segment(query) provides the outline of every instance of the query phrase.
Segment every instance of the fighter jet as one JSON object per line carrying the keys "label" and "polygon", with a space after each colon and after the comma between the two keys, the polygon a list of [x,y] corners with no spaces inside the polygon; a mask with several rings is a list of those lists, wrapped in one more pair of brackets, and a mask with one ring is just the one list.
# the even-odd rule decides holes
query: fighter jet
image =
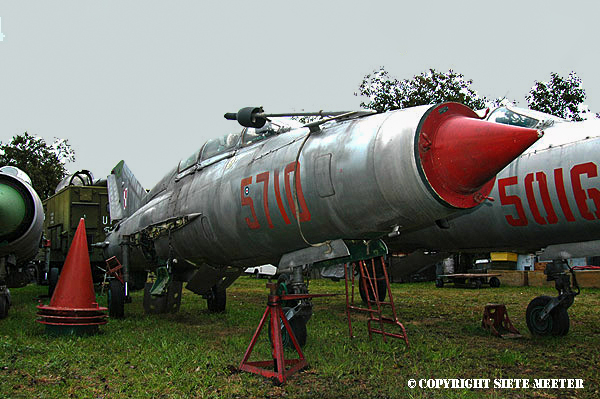
{"label": "fighter jet", "polygon": [[[499,173],[490,196],[494,201],[486,201],[480,206],[429,225],[404,232],[396,238],[385,240],[393,251],[411,252],[420,249],[442,252],[469,252],[478,253],[503,250],[525,254],[542,251],[540,259],[558,262],[565,258],[596,255],[600,254],[600,178],[597,173],[600,162],[600,120],[571,122],[543,113],[509,106],[497,108],[487,116],[487,121],[516,126],[521,126],[544,130],[544,137],[530,147],[514,161]],[[560,331],[551,328],[536,328],[536,322],[528,312],[528,324],[534,333],[541,335],[551,334],[561,335],[568,330],[568,316],[565,309],[573,303],[573,293],[567,285],[559,288],[559,299],[551,301],[547,296],[541,307],[546,308],[545,315],[551,313],[556,323],[567,323]],[[409,269],[410,258],[401,264],[405,272]],[[537,320],[538,327],[550,326],[545,320]]]}
{"label": "fighter jet", "polygon": [[27,262],[34,258],[39,250],[42,233],[42,227],[44,216],[41,200],[33,188],[29,176],[18,168],[10,166],[0,167],[0,319],[6,317],[11,303],[9,288],[19,288],[30,282],[31,277],[27,269]]}
{"label": "fighter jet", "polygon": [[[320,261],[348,256],[350,252],[344,240],[360,240],[368,247],[369,241],[447,217],[474,207],[485,201],[494,183],[494,176],[543,134],[539,129],[510,126],[484,121],[468,107],[453,102],[377,114],[366,111],[334,113],[320,112],[322,119],[303,125],[281,119],[292,114],[267,114],[259,107],[249,107],[224,116],[238,121],[243,127],[241,131],[210,140],[166,174],[151,191],[146,192],[123,162],[118,163],[108,178],[111,217],[116,224],[104,243],[105,253],[123,265],[125,286],[112,284],[110,305],[120,312],[128,281],[153,270],[158,278],[148,290],[153,295],[173,291],[178,298],[182,282],[187,282],[186,288],[206,297],[210,311],[224,311],[226,302],[226,289],[247,267],[271,263],[291,276],[288,286],[292,293],[306,292],[302,271],[304,266]],[[292,315],[306,322],[312,313],[310,301],[299,303]]]}

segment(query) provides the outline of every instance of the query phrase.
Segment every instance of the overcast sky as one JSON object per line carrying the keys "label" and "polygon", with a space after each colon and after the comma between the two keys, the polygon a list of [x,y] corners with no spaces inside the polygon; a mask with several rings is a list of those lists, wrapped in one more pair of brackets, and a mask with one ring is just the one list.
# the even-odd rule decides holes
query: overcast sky
{"label": "overcast sky", "polygon": [[451,68],[473,81],[472,88],[488,98],[505,96],[526,107],[525,96],[536,80],[549,80],[551,71],[566,77],[573,70],[582,80],[590,111],[600,112],[599,24],[600,6],[594,1],[422,1],[284,1],[63,1],[1,1],[0,6],[1,31],[5,38],[0,43],[0,141],[7,143],[13,136],[27,131],[52,142],[55,137],[67,139],[76,153],[76,162],[67,164],[70,171],[90,169],[96,177],[104,176],[123,158],[144,186],[150,189],[167,171],[202,145],[208,139],[241,129],[235,123],[224,120],[223,114],[246,106],[263,105],[269,112],[358,109],[361,99],[354,95],[364,76],[383,65],[397,79],[409,78],[430,68],[445,71]]}

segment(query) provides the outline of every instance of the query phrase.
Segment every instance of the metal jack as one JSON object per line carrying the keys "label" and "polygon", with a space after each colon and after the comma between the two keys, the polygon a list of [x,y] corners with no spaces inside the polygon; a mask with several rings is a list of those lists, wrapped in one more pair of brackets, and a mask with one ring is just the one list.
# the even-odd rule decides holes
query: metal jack
{"label": "metal jack", "polygon": [[[317,297],[332,296],[336,294],[297,294],[277,295],[277,284],[273,283],[267,283],[266,285],[270,290],[266,309],[239,366],[239,370],[256,374],[273,379],[275,383],[283,384],[291,375],[304,368],[308,365],[299,343],[286,316],[283,311],[282,306],[282,301],[290,301],[299,300]],[[260,334],[267,320],[270,315],[269,327],[270,339],[272,346],[272,360],[260,361],[248,361]],[[282,333],[283,327],[287,332],[292,344],[299,357],[296,359],[285,359],[284,354],[284,345]],[[273,366],[273,370],[265,368]]]}

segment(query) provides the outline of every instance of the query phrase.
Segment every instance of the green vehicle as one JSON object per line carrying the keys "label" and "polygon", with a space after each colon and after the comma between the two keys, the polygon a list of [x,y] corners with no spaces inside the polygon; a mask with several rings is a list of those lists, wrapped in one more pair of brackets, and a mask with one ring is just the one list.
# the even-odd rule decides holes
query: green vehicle
{"label": "green vehicle", "polygon": [[45,216],[43,231],[46,239],[42,252],[49,285],[49,294],[51,295],[58,280],[59,274],[65,260],[80,219],[84,218],[93,278],[95,282],[101,281],[104,275],[105,261],[102,249],[93,247],[93,243],[105,241],[106,233],[111,227],[106,179],[94,180],[92,174],[86,170],[82,170],[64,178],[57,187],[54,195],[43,201],[43,205]]}

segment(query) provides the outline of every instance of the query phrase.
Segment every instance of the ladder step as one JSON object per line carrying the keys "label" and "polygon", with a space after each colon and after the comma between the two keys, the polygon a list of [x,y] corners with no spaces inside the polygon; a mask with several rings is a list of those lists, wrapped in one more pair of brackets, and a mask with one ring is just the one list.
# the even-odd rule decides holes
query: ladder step
{"label": "ladder step", "polygon": [[371,329],[371,332],[374,333],[386,336],[388,336],[396,338],[405,339],[405,335],[397,333],[392,333],[374,329]]}
{"label": "ladder step", "polygon": [[353,306],[349,306],[348,308],[355,311],[369,312],[374,313],[378,313],[378,310],[376,309],[370,309]]}
{"label": "ladder step", "polygon": [[402,325],[399,321],[391,319],[383,318],[385,319],[371,318],[370,320],[377,323],[383,323],[393,325],[403,326]]}

